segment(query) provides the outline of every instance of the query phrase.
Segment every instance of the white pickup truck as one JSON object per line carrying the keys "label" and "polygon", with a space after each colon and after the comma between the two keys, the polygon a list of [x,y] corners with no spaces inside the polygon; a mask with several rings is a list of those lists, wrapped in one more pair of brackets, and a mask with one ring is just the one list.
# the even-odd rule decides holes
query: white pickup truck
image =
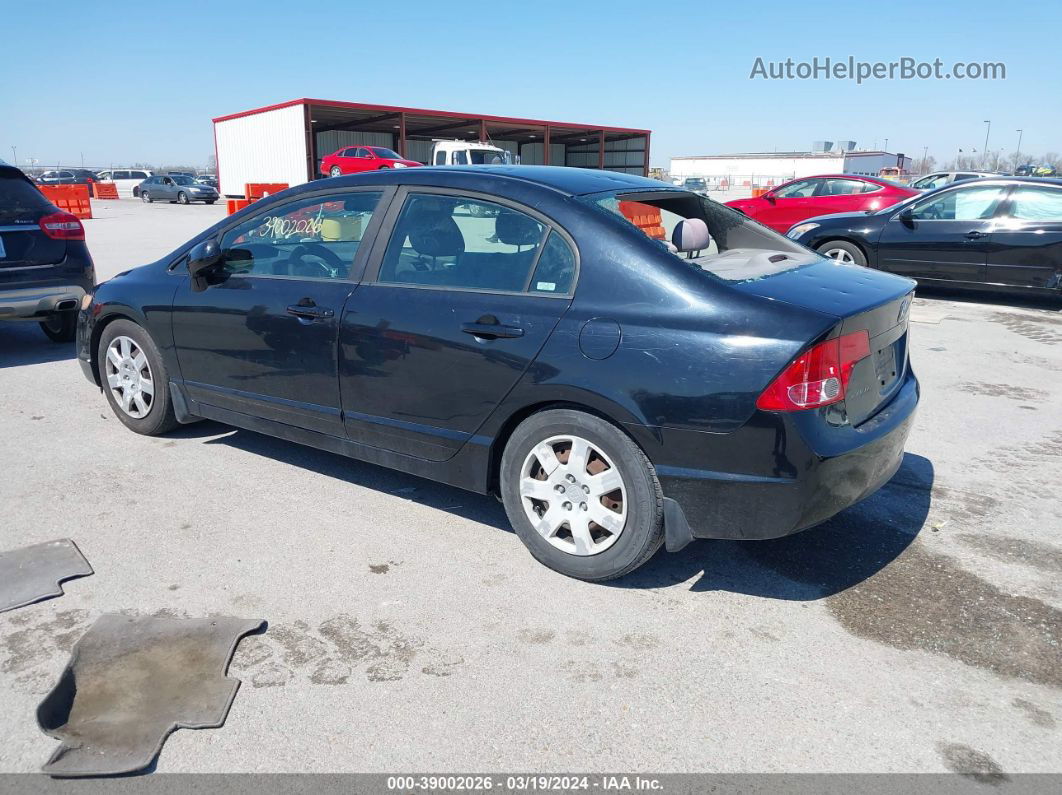
{"label": "white pickup truck", "polygon": [[433,142],[431,165],[480,165],[485,164],[492,165],[511,165],[519,162],[519,156],[515,157],[508,151],[491,143],[481,142],[472,142],[457,140],[437,140]]}

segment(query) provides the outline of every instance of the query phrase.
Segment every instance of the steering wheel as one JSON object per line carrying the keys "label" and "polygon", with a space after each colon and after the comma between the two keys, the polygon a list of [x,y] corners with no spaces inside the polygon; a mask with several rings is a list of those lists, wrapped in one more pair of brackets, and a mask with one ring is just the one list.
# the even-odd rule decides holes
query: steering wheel
{"label": "steering wheel", "polygon": [[[310,242],[298,245],[291,253],[287,261],[288,274],[298,276],[336,278],[344,268],[343,260],[325,246],[317,243]],[[319,261],[305,261],[306,256],[314,258]]]}

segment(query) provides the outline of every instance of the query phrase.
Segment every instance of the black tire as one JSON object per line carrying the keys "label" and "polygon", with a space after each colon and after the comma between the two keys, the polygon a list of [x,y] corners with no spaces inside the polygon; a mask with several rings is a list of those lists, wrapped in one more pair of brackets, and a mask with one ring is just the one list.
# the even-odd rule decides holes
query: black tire
{"label": "black tire", "polygon": [[[534,557],[549,568],[571,577],[588,581],[603,581],[623,576],[647,562],[663,543],[664,536],[662,491],[652,464],[638,446],[624,433],[609,422],[594,415],[571,409],[555,409],[534,414],[516,427],[503,452],[500,471],[500,492],[507,515],[517,534]],[[560,550],[538,533],[525,512],[519,487],[524,460],[538,444],[552,437],[567,434],[579,436],[601,451],[620,470],[627,492],[626,521],[611,546],[595,554],[579,555]]]}
{"label": "black tire", "polygon": [[867,263],[866,257],[862,250],[856,245],[847,241],[841,240],[832,240],[823,243],[816,247],[817,251],[828,257],[835,258],[834,252],[840,251],[845,252],[851,257],[851,263],[865,267]]}
{"label": "black tire", "polygon": [[[114,414],[130,430],[143,435],[161,435],[178,426],[170,397],[168,373],[157,347],[146,330],[134,322],[126,320],[116,320],[108,325],[103,331],[97,351],[97,358],[103,391]],[[150,368],[155,389],[148,412],[141,418],[132,417],[121,408],[108,384],[105,364],[108,347],[113,340],[121,336],[129,337],[144,354]]]}
{"label": "black tire", "polygon": [[187,205],[189,202],[188,198],[185,192],[182,191],[178,193],[177,202],[180,204]]}
{"label": "black tire", "polygon": [[377,170],[387,170],[391,168],[391,167],[387,165],[383,165]]}
{"label": "black tire", "polygon": [[153,201],[147,191],[141,191],[140,196],[141,200],[145,203],[152,203]]}
{"label": "black tire", "polygon": [[133,198],[138,198],[139,196],[140,191],[139,190],[139,186],[134,186],[132,190],[132,194]]}
{"label": "black tire", "polygon": [[204,204],[211,205],[215,204],[215,201],[217,200],[206,200]]}
{"label": "black tire", "polygon": [[54,342],[61,343],[69,343],[74,341],[76,336],[77,316],[77,311],[65,311],[52,313],[46,319],[39,322],[40,327],[48,338]]}

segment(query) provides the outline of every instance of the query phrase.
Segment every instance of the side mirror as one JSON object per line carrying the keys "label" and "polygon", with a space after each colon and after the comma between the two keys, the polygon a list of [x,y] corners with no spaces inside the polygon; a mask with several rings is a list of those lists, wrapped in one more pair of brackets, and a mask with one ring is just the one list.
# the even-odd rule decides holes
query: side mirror
{"label": "side mirror", "polygon": [[773,204],[777,201],[773,191],[770,191],[764,194],[763,194],[762,198]]}
{"label": "side mirror", "polygon": [[914,218],[912,210],[909,207],[902,210],[897,216],[900,221],[906,225],[913,225]]}
{"label": "side mirror", "polygon": [[196,244],[189,253],[188,268],[191,279],[191,289],[195,292],[202,292],[210,286],[209,277],[213,268],[222,261],[222,253],[216,240],[209,239]]}

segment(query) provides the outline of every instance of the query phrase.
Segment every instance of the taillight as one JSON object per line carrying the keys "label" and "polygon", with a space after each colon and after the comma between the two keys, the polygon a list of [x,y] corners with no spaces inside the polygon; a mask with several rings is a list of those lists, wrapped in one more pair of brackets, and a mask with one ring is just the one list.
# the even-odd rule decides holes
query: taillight
{"label": "taillight", "polygon": [[39,225],[43,233],[52,239],[71,240],[85,240],[85,232],[81,221],[73,214],[62,210],[39,219]]}
{"label": "taillight", "polygon": [[767,388],[757,399],[756,407],[763,410],[788,411],[816,408],[843,400],[854,364],[870,355],[869,333],[864,330],[825,341],[813,347],[796,358]]}

